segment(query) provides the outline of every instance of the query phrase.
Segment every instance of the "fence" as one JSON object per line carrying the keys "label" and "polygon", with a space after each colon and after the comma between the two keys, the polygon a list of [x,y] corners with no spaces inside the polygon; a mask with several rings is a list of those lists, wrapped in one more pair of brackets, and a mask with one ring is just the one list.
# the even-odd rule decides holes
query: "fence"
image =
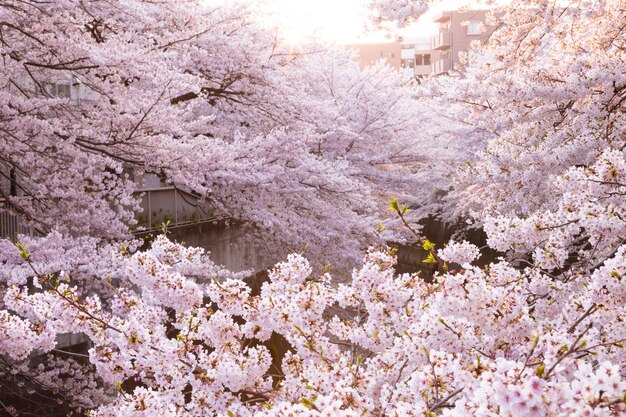
{"label": "fence", "polygon": [[[138,223],[134,230],[137,234],[160,229],[164,223],[169,222],[168,228],[180,227],[203,222],[218,220],[212,213],[211,207],[205,202],[200,202],[196,196],[171,187],[159,187],[136,190],[135,195],[141,197],[140,207],[144,210],[136,216]],[[8,209],[4,201],[0,198],[0,238],[16,241],[18,234],[34,235],[34,229],[25,226],[18,216]]]}
{"label": "fence", "polygon": [[34,231],[29,227],[25,226],[20,220],[18,216],[2,207],[3,203],[0,199],[0,239],[9,239],[16,242],[18,234],[33,235]]}
{"label": "fence", "polygon": [[218,219],[212,214],[212,210],[208,203],[201,203],[198,198],[189,193],[184,192],[173,187],[160,187],[156,188],[139,189],[134,195],[140,195],[142,199],[140,205],[143,210],[137,217],[138,222],[136,231],[140,233],[146,231],[150,231],[160,229],[164,223],[170,222],[168,227],[180,227],[201,222],[213,221]]}

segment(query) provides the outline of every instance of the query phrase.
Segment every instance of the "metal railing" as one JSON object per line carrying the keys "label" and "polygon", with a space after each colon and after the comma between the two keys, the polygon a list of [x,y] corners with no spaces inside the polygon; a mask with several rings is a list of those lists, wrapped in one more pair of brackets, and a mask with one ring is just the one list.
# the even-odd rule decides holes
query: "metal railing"
{"label": "metal railing", "polygon": [[[192,224],[219,220],[214,214],[208,202],[201,202],[198,197],[186,192],[179,190],[174,187],[144,188],[137,190],[133,195],[141,197],[140,207],[144,210],[136,215],[137,225],[133,228],[135,233],[143,233],[160,229],[165,222],[169,228],[181,227]],[[32,228],[25,225],[18,215],[13,212],[4,200],[0,199],[0,238],[16,241],[19,234],[33,236],[37,233]]]}
{"label": "metal railing", "polygon": [[432,63],[432,75],[437,75],[446,73],[452,70],[452,65],[449,59],[441,59],[443,60],[439,60]]}
{"label": "metal railing", "polygon": [[34,233],[33,229],[24,225],[20,220],[17,215],[5,209],[0,208],[0,218],[0,239],[9,239],[16,242],[18,234],[33,235]]}
{"label": "metal railing", "polygon": [[217,217],[213,215],[213,211],[207,202],[202,202],[195,196],[191,194],[172,187],[160,187],[154,188],[139,189],[135,193],[136,196],[141,196],[141,201],[140,205],[143,211],[136,216],[138,223],[135,229],[138,233],[160,229],[164,223],[168,223],[168,227],[179,227],[191,224],[217,220]]}

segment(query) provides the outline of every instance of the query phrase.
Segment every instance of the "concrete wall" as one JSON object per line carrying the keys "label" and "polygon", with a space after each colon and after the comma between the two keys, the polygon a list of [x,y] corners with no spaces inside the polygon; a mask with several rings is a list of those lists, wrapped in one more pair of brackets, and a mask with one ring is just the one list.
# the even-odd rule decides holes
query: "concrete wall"
{"label": "concrete wall", "polygon": [[[466,240],[480,247],[486,246],[486,235],[482,229],[467,230],[463,230],[464,224],[460,224],[446,223],[439,220],[429,218],[422,222],[423,229],[422,232],[423,236],[436,244],[436,249],[441,249],[454,237],[454,241],[459,241]],[[397,273],[410,273],[421,272],[420,276],[429,281],[432,277],[436,269],[436,264],[428,263],[423,262],[429,254],[421,248],[421,244],[414,244],[399,247],[398,254],[398,263],[396,269]],[[476,265],[483,266],[493,262],[496,258],[502,254],[485,247],[481,252],[481,257],[477,260]]]}
{"label": "concrete wall", "polygon": [[270,259],[263,249],[264,243],[258,241],[251,237],[241,225],[236,223],[230,225],[223,221],[214,223],[203,223],[172,229],[169,234],[170,239],[185,243],[190,246],[201,247],[210,252],[210,256],[214,263],[221,265],[232,271],[237,272],[248,270],[252,270],[256,272],[266,269],[274,265],[278,260]]}

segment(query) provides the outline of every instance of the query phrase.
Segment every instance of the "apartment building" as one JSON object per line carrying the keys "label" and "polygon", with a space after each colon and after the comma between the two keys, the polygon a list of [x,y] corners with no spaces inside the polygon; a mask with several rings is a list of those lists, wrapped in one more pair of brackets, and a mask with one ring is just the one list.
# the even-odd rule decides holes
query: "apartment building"
{"label": "apartment building", "polygon": [[383,59],[387,62],[387,64],[397,69],[401,69],[401,44],[398,42],[385,42],[381,43],[352,44],[344,46],[348,49],[356,50],[358,56],[358,60],[361,68],[369,66]]}
{"label": "apartment building", "polygon": [[369,66],[381,59],[385,59],[389,65],[402,71],[406,77],[418,79],[430,76],[436,76],[446,74],[455,69],[460,69],[460,62],[459,53],[464,52],[471,53],[473,41],[485,42],[495,28],[486,25],[486,16],[489,10],[450,10],[440,12],[433,17],[433,21],[438,24],[438,30],[436,34],[430,37],[423,37],[407,38],[400,42],[396,42],[346,45],[346,48],[357,50],[359,62],[361,67]]}
{"label": "apartment building", "polygon": [[418,79],[426,77],[430,75],[432,70],[432,62],[439,60],[439,52],[431,50],[431,39],[428,37],[420,37],[418,38],[406,38],[401,44],[401,67],[405,76]]}
{"label": "apartment building", "polygon": [[431,75],[439,75],[446,74],[450,71],[455,69],[460,64],[459,53],[464,52],[471,53],[471,43],[475,41],[485,42],[495,28],[487,26],[485,22],[488,10],[466,10],[464,11],[444,11],[439,13],[433,18],[434,22],[438,23],[438,33],[431,37],[430,49],[437,59],[431,59]]}

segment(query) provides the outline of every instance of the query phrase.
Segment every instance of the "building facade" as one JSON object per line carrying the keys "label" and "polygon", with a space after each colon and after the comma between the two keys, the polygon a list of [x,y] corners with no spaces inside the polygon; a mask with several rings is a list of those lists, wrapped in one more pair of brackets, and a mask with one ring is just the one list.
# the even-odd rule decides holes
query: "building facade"
{"label": "building facade", "polygon": [[360,67],[364,68],[373,64],[382,59],[386,61],[388,65],[399,70],[401,67],[401,44],[398,42],[387,42],[385,43],[374,43],[354,44],[346,45],[346,49],[356,50]]}
{"label": "building facade", "polygon": [[408,79],[409,77],[419,79],[429,76],[432,71],[432,62],[439,60],[439,52],[431,50],[431,38],[425,37],[415,38],[405,39],[401,44],[401,65],[404,74]]}
{"label": "building facade", "polygon": [[406,77],[418,79],[426,77],[447,74],[451,71],[461,69],[459,54],[463,52],[471,53],[473,41],[485,42],[495,29],[486,24],[487,10],[451,10],[438,13],[433,19],[438,25],[438,32],[430,37],[407,38],[401,42],[396,42],[346,45],[346,47],[357,51],[359,63],[362,68],[373,64],[384,58],[390,66],[401,70]]}
{"label": "building facade", "polygon": [[463,52],[471,53],[472,43],[475,41],[485,42],[493,31],[494,28],[487,26],[485,22],[488,10],[467,10],[465,11],[443,11],[436,15],[433,20],[439,25],[438,29],[438,33],[431,37],[431,43],[430,48],[432,52],[437,57],[431,61],[431,75],[439,75],[446,74],[450,71],[458,69],[460,63],[459,54]]}

